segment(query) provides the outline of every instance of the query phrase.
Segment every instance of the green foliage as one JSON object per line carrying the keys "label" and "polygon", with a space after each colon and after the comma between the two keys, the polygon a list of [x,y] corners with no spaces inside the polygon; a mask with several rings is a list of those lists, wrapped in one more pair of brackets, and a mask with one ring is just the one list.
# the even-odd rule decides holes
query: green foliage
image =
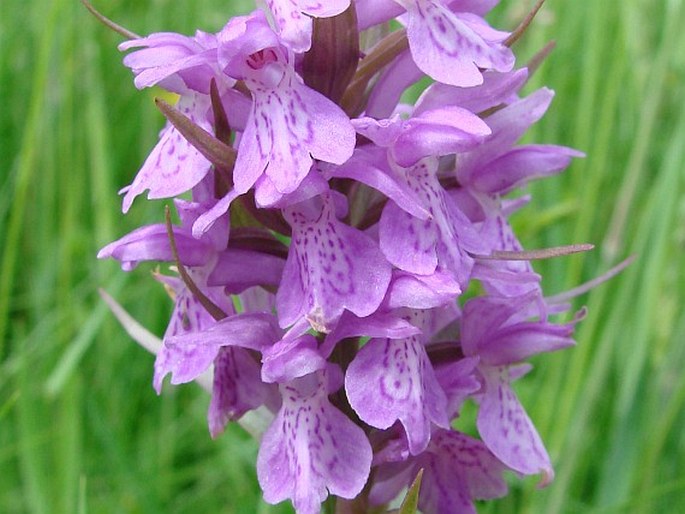
{"label": "green foliage", "polygon": [[[162,290],[149,281],[149,266],[125,275],[114,263],[95,260],[96,249],[139,225],[163,220],[162,202],[136,202],[129,216],[121,216],[115,191],[130,182],[164,122],[152,103],[154,91],[136,92],[115,46],[121,38],[98,24],[76,0],[41,2],[2,0],[0,22],[0,305],[0,512],[73,513],[291,512],[288,506],[269,507],[261,501],[254,470],[257,444],[236,426],[214,442],[209,438],[204,417],[209,399],[196,387],[167,388],[159,399],[151,388],[152,357],[131,342],[106,310],[95,291],[101,286],[117,297],[144,324],[160,334],[171,307]],[[549,488],[537,491],[532,480],[512,479],[512,496],[480,507],[480,512],[517,513],[648,513],[685,511],[685,312],[684,260],[685,228],[685,7],[680,1],[610,0],[599,2],[550,0],[516,49],[522,63],[551,38],[558,47],[535,76],[528,90],[545,84],[558,92],[553,106],[528,139],[577,147],[588,154],[561,176],[533,186],[534,202],[514,218],[525,246],[533,248],[589,241],[599,246],[593,253],[538,263],[550,295],[592,278],[633,252],[639,258],[625,273],[577,301],[591,310],[579,329],[578,348],[536,359],[536,369],[516,387],[549,447],[558,476]],[[117,0],[98,4],[106,14],[134,32],[218,30],[230,14],[249,11],[252,1]],[[503,0],[493,16],[501,27],[514,27],[529,6],[522,0]]]}

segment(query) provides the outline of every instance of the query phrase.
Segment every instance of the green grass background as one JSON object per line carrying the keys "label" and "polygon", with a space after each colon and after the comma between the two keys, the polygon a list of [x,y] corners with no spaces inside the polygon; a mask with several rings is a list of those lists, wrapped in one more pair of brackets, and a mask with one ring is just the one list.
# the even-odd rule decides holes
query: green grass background
{"label": "green grass background", "polygon": [[[105,287],[148,327],[161,334],[170,309],[162,290],[149,280],[149,266],[126,275],[113,263],[94,259],[99,247],[141,224],[162,220],[163,203],[138,201],[128,216],[122,216],[116,190],[129,183],[154,141],[163,121],[152,102],[155,91],[137,92],[116,48],[121,39],[91,18],[77,0],[2,0],[0,7],[0,425],[0,513],[74,513],[291,512],[287,506],[270,507],[261,501],[254,470],[257,445],[237,426],[213,442],[206,429],[207,396],[194,385],[171,389],[158,398],[151,387],[152,357],[130,341],[98,298],[96,288]],[[589,316],[579,327],[577,348],[535,359],[534,371],[516,387],[548,446],[557,470],[557,480],[545,490],[536,490],[534,479],[514,480],[509,498],[478,507],[482,513],[592,513],[685,512],[685,188],[685,6],[678,0],[604,0],[600,2],[550,0],[517,48],[521,64],[551,38],[558,47],[535,77],[530,88],[546,84],[558,92],[552,108],[528,139],[574,146],[588,153],[562,176],[533,185],[534,202],[514,218],[522,240],[529,248],[589,241],[599,246],[593,253],[538,263],[550,295],[592,278],[631,253],[639,258],[625,273],[575,302],[589,306]],[[97,3],[102,11],[135,32],[218,30],[230,14],[249,10],[250,1],[113,0]],[[491,17],[499,27],[513,28],[530,2],[503,0]]]}

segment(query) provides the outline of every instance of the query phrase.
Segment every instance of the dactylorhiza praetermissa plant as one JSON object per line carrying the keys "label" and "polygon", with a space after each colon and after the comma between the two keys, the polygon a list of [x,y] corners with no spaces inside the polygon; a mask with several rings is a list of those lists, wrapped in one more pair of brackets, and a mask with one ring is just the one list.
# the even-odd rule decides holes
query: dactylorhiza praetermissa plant
{"label": "dactylorhiza praetermissa plant", "polygon": [[[529,201],[526,195],[511,195],[530,181],[561,172],[579,152],[553,145],[516,145],[526,130],[544,114],[554,94],[545,87],[521,98],[529,70],[515,69],[510,34],[492,29],[483,18],[497,0],[332,0],[322,3],[293,0],[267,0],[263,9],[232,19],[216,35],[198,31],[193,37],[161,32],[121,43],[138,88],[157,86],[179,95],[175,107],[159,103],[170,121],[123,197],[124,212],[146,190],[150,199],[172,198],[181,223],[145,226],[104,247],[98,256],[117,258],[128,271],[142,261],[174,262],[179,275],[155,275],[173,294],[175,307],[155,362],[154,386],[159,393],[166,374],[173,385],[193,381],[210,370],[213,378],[208,419],[211,436],[218,436],[227,424],[258,408],[269,413],[270,421],[261,438],[256,470],[267,503],[290,500],[299,514],[317,513],[329,494],[365,505],[382,505],[393,500],[424,470],[418,504],[424,513],[475,512],[473,500],[501,497],[508,492],[503,473],[542,474],[543,485],[553,479],[553,466],[538,433],[513,391],[512,383],[528,371],[527,357],[573,345],[572,332],[582,313],[562,325],[548,318],[569,308],[546,301],[539,282],[507,219]],[[478,439],[454,429],[465,401],[476,403]],[[399,102],[403,92],[426,75],[433,80],[413,106]],[[472,281],[480,282],[482,294],[462,300]]]}

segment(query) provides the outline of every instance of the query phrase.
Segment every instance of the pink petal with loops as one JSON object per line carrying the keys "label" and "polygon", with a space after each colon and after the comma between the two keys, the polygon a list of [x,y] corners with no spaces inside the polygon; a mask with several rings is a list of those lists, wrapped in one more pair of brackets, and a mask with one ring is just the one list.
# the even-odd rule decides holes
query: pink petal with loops
{"label": "pink petal with loops", "polygon": [[379,306],[390,282],[391,268],[374,241],[363,233],[346,225],[335,218],[333,202],[329,197],[323,197],[323,205],[318,197],[283,211],[293,230],[291,247],[277,295],[277,302],[280,325],[285,328],[305,315],[315,329],[326,332],[331,330],[345,308],[360,317],[371,315]]}
{"label": "pink petal with loops", "polygon": [[352,498],[358,495],[366,483],[370,470],[372,455],[371,448],[363,430],[329,403],[325,372],[318,372],[280,386],[283,399],[283,404],[275,419],[263,436],[257,460],[257,474],[266,502],[273,504],[290,498],[298,514],[319,514],[321,504],[330,493],[345,498]]}
{"label": "pink petal with loops", "polygon": [[348,368],[345,381],[346,393],[352,407],[362,420],[376,428],[387,429],[398,419],[406,431],[411,454],[417,455],[426,448],[430,439],[431,424],[435,424],[446,428],[450,425],[446,413],[446,398],[434,375],[433,369],[419,336],[414,336],[409,338],[396,340],[384,339],[373,339],[361,348]]}
{"label": "pink petal with loops", "polygon": [[244,192],[250,189],[262,173],[266,174],[278,192],[283,194],[293,192],[305,178],[315,159],[342,165],[352,154],[355,143],[355,133],[349,120],[342,110],[322,95],[303,85],[291,71],[290,76],[278,88],[270,90],[253,90],[254,106],[247,123],[246,130],[241,139],[234,174],[235,185],[238,191]]}

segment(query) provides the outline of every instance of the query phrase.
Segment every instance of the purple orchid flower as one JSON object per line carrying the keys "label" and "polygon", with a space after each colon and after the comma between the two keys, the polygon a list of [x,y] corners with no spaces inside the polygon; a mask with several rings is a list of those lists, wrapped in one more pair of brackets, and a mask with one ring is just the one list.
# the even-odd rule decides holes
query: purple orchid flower
{"label": "purple orchid flower", "polygon": [[[432,424],[448,429],[447,401],[444,393],[436,379],[425,348],[428,333],[399,339],[371,339],[359,352],[347,370],[345,388],[351,406],[363,421],[376,428],[387,429],[399,420],[406,430],[410,454],[415,455],[421,453],[429,443]],[[424,330],[428,324],[428,312],[415,311],[408,313],[408,317]]]}
{"label": "purple orchid flower", "polygon": [[[132,69],[135,75],[135,85],[140,89],[157,85],[180,95],[177,108],[199,126],[211,132],[209,88],[211,80],[215,79],[223,90],[232,86],[236,81],[221,74],[216,62],[217,42],[216,36],[198,31],[194,38],[172,33],[157,33],[143,38],[126,41],[119,46],[120,50],[138,49],[124,57],[124,64]],[[124,195],[123,211],[128,212],[135,197],[147,190],[149,199],[174,197],[189,190],[201,181],[210,170],[210,162],[169,123],[160,134],[160,140],[148,157],[131,185],[121,190]]]}
{"label": "purple orchid flower", "polygon": [[476,514],[474,499],[492,499],[506,495],[508,488],[502,475],[507,469],[482,442],[455,430],[435,429],[432,434],[431,441],[426,450],[419,455],[405,458],[402,442],[383,455],[385,462],[380,463],[376,469],[375,480],[369,496],[371,504],[380,505],[387,503],[394,498],[401,489],[411,484],[419,470],[423,469],[423,474],[418,505],[422,512],[429,512],[439,514],[461,513]]}
{"label": "purple orchid flower", "polygon": [[310,173],[315,173],[314,159],[341,165],[351,156],[355,145],[355,135],[349,119],[340,108],[324,96],[305,85],[294,69],[294,56],[269,26],[263,13],[256,10],[252,15],[232,19],[219,34],[218,60],[223,72],[229,76],[244,83],[252,96],[252,107],[240,138],[237,160],[233,172],[234,189],[200,218],[194,233],[201,233],[219,216],[225,213],[234,199],[254,187],[259,206],[274,206],[286,195],[296,191]]}
{"label": "purple orchid flower", "polygon": [[391,268],[375,242],[371,238],[339,221],[333,196],[326,195],[317,197],[284,210],[284,214],[293,229],[291,248],[277,296],[277,306],[281,327],[290,325],[303,317],[307,319],[313,328],[321,332],[329,332],[346,309],[361,317],[367,316],[376,311],[383,299],[390,280]]}
{"label": "purple orchid flower", "polygon": [[351,156],[354,146],[354,131],[347,117],[342,110],[322,95],[304,85],[294,69],[293,56],[269,27],[262,12],[256,10],[251,16],[233,19],[219,34],[219,63],[228,76],[243,81],[253,96],[253,107],[238,149],[238,159],[234,173],[235,186],[240,191],[247,191],[264,174],[263,180],[270,180],[280,193],[290,193],[297,188],[311,168],[313,158],[340,165]]}
{"label": "purple orchid flower", "polygon": [[267,502],[274,504],[289,498],[299,514],[315,514],[320,512],[320,506],[329,493],[344,498],[353,498],[359,494],[367,481],[371,466],[372,450],[363,430],[329,402],[328,394],[340,387],[341,377],[330,369],[317,371],[279,386],[284,402],[272,424],[264,434],[257,460],[257,474]]}
{"label": "purple orchid flower", "polygon": [[188,330],[165,337],[163,347],[155,364],[155,387],[161,387],[161,381],[167,373],[172,373],[172,385],[194,380],[213,365],[214,373],[212,396],[208,414],[210,432],[214,437],[221,432],[228,421],[238,419],[246,412],[262,405],[274,408],[278,405],[274,386],[261,381],[259,363],[250,352],[260,352],[280,338],[274,317],[265,313],[243,313],[232,315],[218,322],[212,322],[195,330]]}
{"label": "purple orchid flower", "polygon": [[407,10],[408,16],[407,31],[412,55],[418,67],[435,80],[442,83],[465,87],[481,84],[483,80],[479,67],[504,72],[509,71],[514,65],[514,56],[510,49],[503,45],[503,41],[508,37],[508,33],[494,30],[479,16],[466,12],[454,13],[441,0],[395,0]]}
{"label": "purple orchid flower", "polygon": [[529,366],[517,365],[525,359],[537,353],[555,351],[575,344],[571,337],[576,323],[582,316],[582,312],[570,323],[558,325],[549,323],[545,320],[533,321],[527,320],[538,306],[535,292],[524,297],[514,298],[482,297],[473,299],[466,303],[462,320],[461,344],[465,355],[479,357],[478,369],[482,378],[483,386],[477,423],[480,435],[487,446],[504,464],[523,474],[543,473],[542,485],[553,479],[554,473],[550,459],[537,431],[511,388],[510,383],[528,370]]}
{"label": "purple orchid flower", "polygon": [[401,14],[406,9],[405,23],[412,57],[417,66],[430,77],[441,83],[464,87],[474,86],[482,83],[483,79],[479,68],[507,72],[514,66],[514,55],[503,43],[510,34],[492,29],[481,16],[484,12],[484,3],[479,6],[474,2],[450,2],[442,0],[363,0],[358,4],[360,28],[376,25]]}

